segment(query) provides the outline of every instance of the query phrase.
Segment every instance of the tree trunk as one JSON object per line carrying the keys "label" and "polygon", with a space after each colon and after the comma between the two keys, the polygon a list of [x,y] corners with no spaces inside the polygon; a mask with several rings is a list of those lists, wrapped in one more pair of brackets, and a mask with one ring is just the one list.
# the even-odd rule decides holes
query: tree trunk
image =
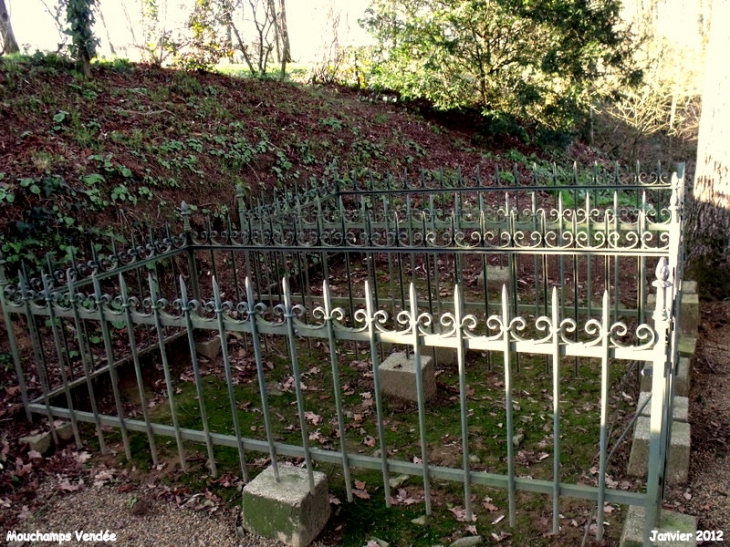
{"label": "tree trunk", "polygon": [[280,26],[282,45],[282,62],[288,63],[292,62],[289,36],[288,31],[286,11],[285,0],[280,0],[280,9],[279,13],[280,21]]}
{"label": "tree trunk", "polygon": [[269,16],[273,26],[274,32],[274,41],[275,45],[276,57],[277,61],[281,62],[282,57],[281,55],[280,38],[281,34],[280,29],[280,22],[278,16],[276,5],[274,0],[268,0],[268,4]]}
{"label": "tree trunk", "polygon": [[2,53],[7,54],[19,53],[19,49],[12,27],[8,10],[6,5],[5,0],[0,0],[0,38],[2,38],[3,46]]}
{"label": "tree trunk", "polygon": [[699,132],[697,163],[692,203],[690,207],[687,230],[688,273],[697,280],[703,293],[723,298],[730,295],[730,93],[730,65],[727,61],[727,53],[730,49],[730,34],[726,31],[730,23],[730,2],[722,0],[713,3],[711,26],[706,65],[706,75]]}

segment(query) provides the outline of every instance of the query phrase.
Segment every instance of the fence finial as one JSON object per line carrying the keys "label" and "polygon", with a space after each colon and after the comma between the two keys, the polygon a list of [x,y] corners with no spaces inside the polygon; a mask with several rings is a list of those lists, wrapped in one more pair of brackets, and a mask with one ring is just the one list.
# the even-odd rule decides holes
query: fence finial
{"label": "fence finial", "polygon": [[188,204],[182,200],[180,209],[183,221],[183,228],[185,232],[190,232],[191,230],[190,222],[189,218],[190,212]]}
{"label": "fence finial", "polygon": [[668,262],[666,257],[662,257],[658,263],[655,271],[656,279],[652,284],[657,289],[656,300],[656,307],[653,316],[655,322],[660,321],[665,321],[668,317],[667,308],[667,289],[671,286],[671,282],[668,281],[670,273]]}

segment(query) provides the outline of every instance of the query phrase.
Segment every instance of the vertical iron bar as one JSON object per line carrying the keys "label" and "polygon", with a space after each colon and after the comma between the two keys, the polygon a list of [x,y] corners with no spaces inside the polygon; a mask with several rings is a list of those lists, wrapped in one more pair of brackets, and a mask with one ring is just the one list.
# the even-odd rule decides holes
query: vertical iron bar
{"label": "vertical iron bar", "polygon": [[502,314],[503,354],[505,390],[506,424],[507,434],[506,438],[507,444],[508,489],[509,520],[510,526],[514,527],[515,523],[515,480],[514,457],[513,419],[512,396],[511,346],[510,336],[511,326],[510,309],[506,286],[503,284],[502,295]]}
{"label": "vertical iron bar", "polygon": [[246,463],[246,458],[241,431],[238,410],[228,349],[227,337],[224,319],[224,312],[230,308],[230,303],[222,301],[217,278],[212,278],[214,312],[216,316],[217,327],[221,343],[221,349],[230,407],[236,440],[243,482],[248,482],[248,475]]}
{"label": "vertical iron bar", "polygon": [[553,534],[559,533],[561,462],[561,453],[560,398],[560,372],[561,350],[560,344],[561,320],[557,287],[554,287],[552,293],[552,345],[553,407],[553,438],[554,442],[553,455]]}
{"label": "vertical iron bar", "polygon": [[606,483],[606,476],[608,441],[608,408],[609,402],[608,398],[609,382],[609,361],[610,349],[609,345],[610,335],[610,305],[609,294],[606,289],[603,294],[601,328],[602,347],[601,368],[601,395],[600,428],[599,471],[597,508],[597,527],[596,536],[598,541],[603,540],[604,528],[604,506]]}
{"label": "vertical iron bar", "polygon": [[73,282],[74,270],[69,268],[67,271],[68,291],[74,322],[75,332],[81,355],[82,363],[89,400],[94,420],[98,440],[101,453],[106,455],[107,449],[103,434],[102,425],[99,415],[97,403],[92,381],[91,374],[93,367],[92,353],[79,312],[78,307],[80,302],[77,297],[83,298],[83,296],[74,292]]}
{"label": "vertical iron bar", "polygon": [[421,447],[421,456],[423,468],[422,474],[424,485],[424,493],[426,514],[431,515],[431,503],[430,484],[428,464],[428,444],[426,432],[425,405],[421,351],[420,335],[418,325],[419,319],[416,288],[414,283],[410,282],[409,293],[412,336],[413,356],[415,372],[420,439]]}
{"label": "vertical iron bar", "polygon": [[78,424],[71,394],[68,383],[68,377],[66,373],[66,366],[70,366],[67,353],[62,348],[58,325],[61,321],[56,316],[54,308],[54,297],[51,283],[52,283],[50,275],[46,274],[41,274],[43,283],[44,295],[55,349],[58,360],[58,367],[60,372],[62,384],[67,406],[69,410],[73,434],[77,449],[82,449],[82,444],[78,428]]}
{"label": "vertical iron bar", "polygon": [[460,284],[456,284],[454,291],[454,325],[457,341],[456,345],[459,381],[460,410],[462,443],[462,463],[464,471],[464,504],[467,521],[473,521],[474,517],[471,502],[471,479],[469,445],[466,372],[464,340],[464,315],[463,296]]}
{"label": "vertical iron bar", "polygon": [[101,285],[98,276],[98,266],[92,271],[92,281],[94,289],[94,297],[102,331],[102,335],[112,388],[114,398],[117,412],[120,423],[120,430],[127,460],[132,460],[131,448],[128,436],[123,405],[119,389],[119,382],[114,357],[111,335],[105,309],[107,305],[107,296],[102,293]]}
{"label": "vertical iron bar", "polygon": [[269,449],[270,458],[274,473],[275,479],[279,482],[279,475],[278,464],[270,412],[268,402],[268,394],[263,363],[258,322],[258,318],[260,314],[259,306],[256,302],[254,293],[250,277],[245,277],[245,287],[248,301],[247,305],[251,331],[252,342],[257,369],[257,374],[261,399],[263,416]]}
{"label": "vertical iron bar", "polygon": [[[211,438],[202,382],[197,355],[193,324],[191,314],[201,303],[196,301],[192,302],[189,299],[184,279],[181,275],[179,279],[180,287],[180,308],[185,320],[192,367],[193,367],[195,385],[204,435],[209,459],[210,470],[213,477],[217,476],[217,467],[213,443]],[[140,386],[140,396],[144,393]],[[130,332],[130,344],[133,339]],[[137,368],[137,359],[135,359],[135,368]],[[145,421],[147,421],[147,416],[145,411]]]}
{"label": "vertical iron bar", "polygon": [[43,346],[41,342],[31,303],[34,291],[27,285],[25,273],[20,276],[20,286],[25,304],[25,313],[28,323],[28,328],[35,361],[41,387],[46,414],[54,443],[58,444],[59,441],[54,423],[54,419],[51,411],[49,393],[50,389],[47,371],[43,355]]}
{"label": "vertical iron bar", "polygon": [[132,357],[140,400],[140,407],[145,424],[152,461],[155,466],[159,464],[157,448],[151,423],[149,417],[147,398],[144,387],[144,380],[139,357],[134,329],[134,324],[130,308],[138,302],[138,298],[130,298],[128,292],[128,288],[121,272],[118,277],[121,299],[121,305],[124,311],[125,323],[128,336],[129,349]]}
{"label": "vertical iron bar", "polygon": [[373,377],[376,407],[377,426],[380,444],[381,460],[385,501],[386,507],[391,508],[388,462],[387,457],[388,456],[385,437],[382,395],[381,391],[377,347],[376,320],[377,322],[381,313],[376,309],[369,280],[366,280],[365,287],[365,296],[366,302],[365,319],[368,329],[370,344],[371,359],[373,370]]}
{"label": "vertical iron bar", "polygon": [[334,309],[332,306],[331,296],[328,282],[325,278],[323,285],[324,318],[326,323],[327,329],[333,383],[333,387],[338,425],[338,429],[340,440],[340,450],[342,455],[343,465],[343,475],[345,483],[347,498],[349,502],[353,501],[350,468],[347,450],[345,432],[345,417],[343,412],[341,386],[334,325],[336,320],[341,320],[345,318],[340,308]]}
{"label": "vertical iron bar", "polygon": [[296,343],[296,336],[294,324],[294,318],[301,308],[293,306],[288,278],[284,277],[282,280],[282,285],[284,292],[284,302],[283,313],[287,328],[287,336],[288,340],[297,401],[297,406],[306,466],[309,480],[310,492],[314,493],[315,486],[314,479],[312,462],[309,444],[309,440],[305,415],[304,396],[302,391],[301,380]]}
{"label": "vertical iron bar", "polygon": [[159,347],[171,415],[180,462],[181,470],[185,473],[188,469],[181,432],[178,419],[174,396],[175,392],[165,346],[164,328],[162,324],[160,313],[161,309],[166,305],[166,301],[162,298],[158,298],[156,282],[151,273],[148,273],[148,283],[150,291],[150,298]]}

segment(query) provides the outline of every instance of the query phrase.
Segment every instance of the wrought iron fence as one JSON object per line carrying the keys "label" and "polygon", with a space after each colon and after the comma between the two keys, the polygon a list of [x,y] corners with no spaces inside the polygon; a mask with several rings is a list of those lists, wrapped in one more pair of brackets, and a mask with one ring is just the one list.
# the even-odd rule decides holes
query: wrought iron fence
{"label": "wrought iron fence", "polygon": [[[672,411],[673,375],[676,367],[679,284],[681,280],[683,173],[681,165],[677,172],[646,177],[635,174],[549,170],[495,174],[491,180],[437,177],[395,181],[391,179],[325,183],[251,205],[239,189],[236,215],[199,219],[183,204],[181,233],[167,227],[122,251],[113,242],[106,255],[92,246],[88,262],[74,256],[66,269],[56,269],[49,258],[47,271],[32,273],[0,263],[0,284],[5,325],[22,325],[30,350],[22,353],[14,329],[7,329],[26,412],[71,421],[76,443],[81,446],[82,423],[93,423],[100,448],[106,450],[105,425],[118,429],[128,459],[132,457],[130,432],[145,433],[153,463],[158,463],[157,436],[174,437],[183,468],[188,440],[205,445],[211,473],[217,474],[216,445],[236,448],[243,478],[247,481],[252,452],[266,452],[275,468],[281,457],[303,458],[311,479],[315,462],[339,465],[350,500],[352,467],[381,470],[386,505],[391,503],[390,474],[403,473],[423,477],[425,511],[431,512],[431,481],[439,478],[464,484],[464,508],[471,519],[471,487],[482,484],[507,490],[510,525],[515,523],[517,490],[552,495],[554,532],[558,532],[559,502],[564,496],[596,502],[597,537],[603,537],[604,502],[645,506],[647,513],[646,538],[658,519]],[[605,476],[614,450],[609,437],[611,372],[624,363],[653,362],[649,472],[643,490],[628,491],[609,486]],[[551,478],[521,478],[516,470],[514,384],[522,365],[539,355],[550,385],[552,447],[542,459],[553,458]],[[592,486],[562,470],[563,371],[593,362],[599,383],[597,480]],[[421,365],[425,358],[442,359],[443,349],[452,352],[454,384],[460,411],[453,437],[460,438],[461,466],[436,465],[430,457],[427,418],[437,411],[426,403]],[[385,428],[388,403],[380,383],[380,366],[392,347],[402,347],[415,362],[417,459],[404,460],[391,450]],[[479,420],[469,410],[467,375],[480,359],[489,363],[484,370],[499,375],[504,418],[503,439],[492,451],[499,451],[506,467],[495,472],[472,464],[470,425]],[[345,346],[367,352],[367,374],[372,377],[375,435],[379,456],[364,456],[348,444],[344,371],[354,359],[343,358]],[[339,442],[317,447],[300,361],[315,344],[331,370],[332,424]],[[285,442],[273,421],[269,357],[279,340],[285,341],[296,404],[296,425],[301,434],[301,443]],[[197,343],[208,332],[222,340],[219,368],[231,411],[227,431],[213,430]],[[232,336],[241,342],[252,370],[263,425],[254,436],[242,428],[241,398],[236,357],[228,346]],[[178,373],[194,385],[199,424],[190,428],[181,422]],[[150,377],[157,368],[170,416],[160,419],[151,409]],[[186,364],[182,372],[170,347],[175,340],[185,341]],[[657,301],[650,320],[645,304],[650,282]]]}

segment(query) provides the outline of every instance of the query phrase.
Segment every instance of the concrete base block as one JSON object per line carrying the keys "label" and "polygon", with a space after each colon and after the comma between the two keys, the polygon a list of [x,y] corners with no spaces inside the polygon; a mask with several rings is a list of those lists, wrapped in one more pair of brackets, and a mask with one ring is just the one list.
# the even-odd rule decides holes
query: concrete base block
{"label": "concrete base block", "polygon": [[35,451],[41,454],[45,454],[50,450],[52,443],[52,436],[50,432],[46,432],[35,435],[19,438],[19,442],[23,444],[28,444],[30,450]]}
{"label": "concrete base block", "polygon": [[[656,540],[650,544],[654,547],[693,547],[697,546],[696,537],[697,521],[696,517],[676,512],[662,511],[660,515],[660,520],[656,535]],[[643,537],[646,520],[644,507],[636,506],[630,506],[627,515],[620,541],[619,547],[644,547]]]}
{"label": "concrete base block", "polygon": [[443,347],[430,347],[428,348],[424,348],[424,353],[429,356],[434,356],[438,365],[449,365],[458,363],[457,351],[455,348]]}
{"label": "concrete base block", "polygon": [[195,348],[197,353],[206,358],[212,360],[217,357],[221,350],[221,340],[220,336],[218,336],[206,341],[196,343]]}
{"label": "concrete base block", "polygon": [[[675,395],[673,403],[673,420],[681,422],[688,422],[688,397],[676,396]],[[637,407],[641,408],[650,396],[650,392],[641,392],[640,395]],[[651,404],[650,402],[642,409],[641,416],[650,417],[650,410]]]}
{"label": "concrete base block", "polygon": [[680,335],[685,335],[696,338],[699,324],[699,296],[696,294],[691,294],[683,293],[681,300],[679,327]]}
{"label": "concrete base block", "polygon": [[56,433],[60,441],[67,442],[74,438],[73,429],[71,422],[63,422],[56,425]]}
{"label": "concrete base block", "polygon": [[697,294],[697,283],[698,282],[694,281],[683,280],[682,283],[682,292],[685,294]]}
{"label": "concrete base block", "polygon": [[326,474],[318,472],[314,473],[315,491],[310,493],[308,474],[306,469],[288,466],[279,466],[279,482],[275,480],[274,469],[270,466],[243,488],[242,526],[248,532],[283,542],[293,547],[306,547],[317,537],[328,521],[330,514],[329,494]]}
{"label": "concrete base block", "polygon": [[[690,424],[674,421],[672,425],[672,431],[666,469],[666,480],[668,484],[686,484],[688,477],[690,454]],[[638,417],[636,424],[627,473],[632,476],[646,477],[648,472],[650,428],[650,419],[646,417]]]}
{"label": "concrete base block", "polygon": [[[675,396],[688,397],[690,386],[690,374],[691,362],[688,357],[680,357],[677,372],[675,378]],[[641,391],[651,392],[652,387],[652,377],[647,375],[642,375],[641,380]],[[644,368],[652,369],[652,362],[644,362]]]}
{"label": "concrete base block", "polygon": [[[486,269],[487,289],[491,291],[501,292],[503,284],[510,288],[510,276],[509,269],[505,267],[493,266],[487,266]],[[485,274],[484,270],[482,270],[477,279],[477,287],[484,287]]]}
{"label": "concrete base block", "polygon": [[690,374],[691,362],[688,357],[680,357],[678,367],[677,374],[675,378],[675,395],[684,397],[688,397],[690,389]]}
{"label": "concrete base block", "polygon": [[[408,358],[405,353],[393,353],[379,366],[380,383],[384,394],[412,401],[417,401],[417,391],[415,362],[412,355]],[[428,355],[421,354],[421,367],[425,400],[431,399],[436,393],[435,369],[432,358]]]}
{"label": "concrete base block", "polygon": [[697,338],[696,332],[693,336],[685,335],[680,334],[680,337],[678,345],[678,350],[681,357],[687,357],[692,358],[696,352]]}

